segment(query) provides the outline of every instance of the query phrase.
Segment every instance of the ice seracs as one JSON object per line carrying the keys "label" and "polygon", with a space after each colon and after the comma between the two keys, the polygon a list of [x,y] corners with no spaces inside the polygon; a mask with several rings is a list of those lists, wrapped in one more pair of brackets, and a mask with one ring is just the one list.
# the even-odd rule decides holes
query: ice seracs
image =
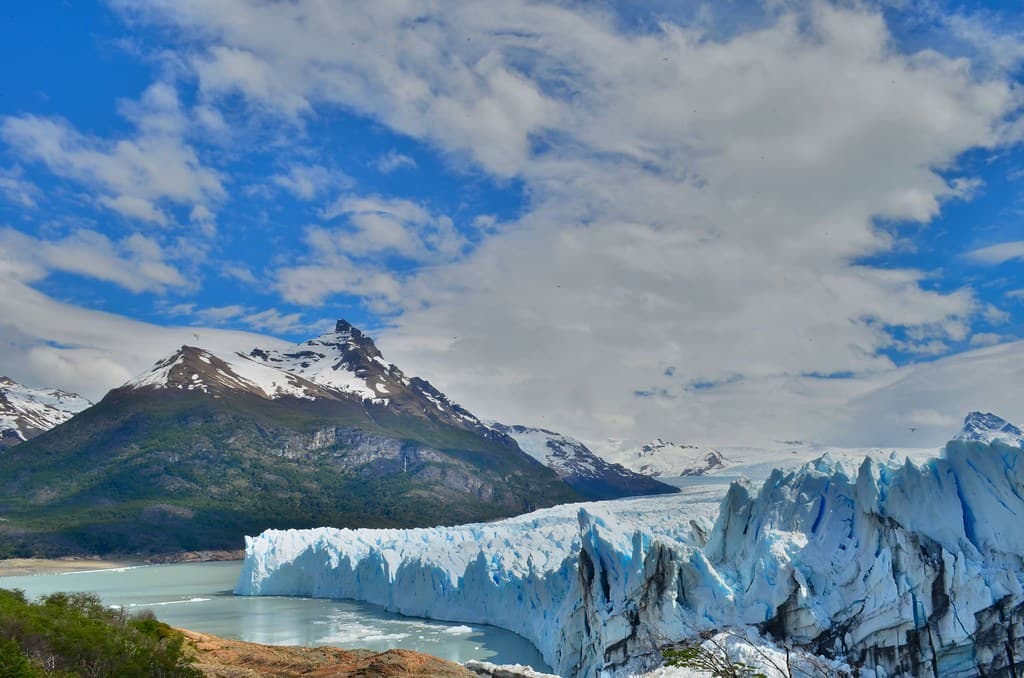
{"label": "ice seracs", "polygon": [[858,465],[826,456],[795,470],[773,472],[759,489],[743,481],[732,484],[711,525],[708,508],[685,494],[645,499],[561,507],[491,524],[419,531],[329,530],[269,532],[248,541],[238,593],[361,598],[405,613],[503,626],[530,639],[559,674],[573,676],[625,673],[657,665],[663,645],[706,631],[752,626],[776,639],[865,668],[860,675],[996,675],[1024,655],[1024,453],[999,436],[991,441],[953,439],[939,456],[921,463],[865,459]]}
{"label": "ice seracs", "polygon": [[76,394],[57,389],[32,388],[21,384],[3,375],[0,379],[0,450],[10,447],[42,433],[68,420],[76,413],[92,405],[90,401]]}

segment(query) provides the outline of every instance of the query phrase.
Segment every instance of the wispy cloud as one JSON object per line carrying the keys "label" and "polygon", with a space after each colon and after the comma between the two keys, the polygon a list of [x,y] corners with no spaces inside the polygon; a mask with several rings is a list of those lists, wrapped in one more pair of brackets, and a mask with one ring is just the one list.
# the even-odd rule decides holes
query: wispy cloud
{"label": "wispy cloud", "polygon": [[351,185],[351,180],[343,174],[335,171],[331,171],[320,165],[312,165],[292,164],[285,173],[274,175],[271,179],[272,183],[286,190],[294,196],[302,200],[309,201],[331,189],[336,189]]}
{"label": "wispy cloud", "polygon": [[249,306],[235,304],[215,307],[196,308],[194,304],[183,304],[168,308],[168,313],[173,316],[189,318],[194,325],[220,326],[231,325],[240,325],[254,330],[276,334],[289,334],[297,332],[312,333],[310,324],[304,321],[302,313],[284,313],[275,308],[259,310]]}
{"label": "wispy cloud", "polygon": [[0,274],[7,274],[24,281],[38,280],[55,271],[71,273],[113,283],[135,293],[148,292],[164,293],[170,288],[186,289],[193,285],[169,259],[162,247],[153,239],[137,233],[116,241],[94,231],[82,229],[58,240],[48,240],[35,238],[10,228],[0,229]]}
{"label": "wispy cloud", "polygon": [[[434,214],[422,205],[408,200],[383,198],[379,196],[345,196],[332,203],[320,216],[326,221],[342,220],[341,226],[309,226],[303,234],[309,253],[303,258],[313,263],[298,266],[287,265],[278,270],[276,287],[285,299],[297,304],[318,305],[337,293],[354,294],[365,298],[381,309],[395,307],[405,278],[422,266],[450,262],[460,257],[470,243],[456,228],[449,216]],[[393,270],[394,260],[401,260],[405,265]]]}
{"label": "wispy cloud", "polygon": [[174,90],[170,85],[159,83],[148,88],[139,101],[130,101],[122,103],[122,113],[136,126],[135,135],[122,138],[102,138],[81,133],[65,120],[30,115],[8,116],[0,120],[0,138],[25,159],[42,163],[54,174],[100,192],[96,202],[129,219],[166,225],[168,218],[159,205],[162,201],[191,206],[218,200],[225,193],[220,175],[203,164],[184,138],[187,121]]}
{"label": "wispy cloud", "polygon": [[1009,241],[975,249],[968,252],[966,257],[976,263],[988,265],[997,265],[1011,260],[1024,258],[1024,241]]}
{"label": "wispy cloud", "polygon": [[41,192],[37,186],[24,178],[22,171],[18,166],[7,170],[0,170],[0,194],[8,201],[25,209],[33,209],[37,206],[37,202],[41,196]]}
{"label": "wispy cloud", "polygon": [[374,165],[380,173],[388,174],[404,168],[413,168],[417,167],[416,161],[411,157],[392,150],[381,156],[375,161]]}

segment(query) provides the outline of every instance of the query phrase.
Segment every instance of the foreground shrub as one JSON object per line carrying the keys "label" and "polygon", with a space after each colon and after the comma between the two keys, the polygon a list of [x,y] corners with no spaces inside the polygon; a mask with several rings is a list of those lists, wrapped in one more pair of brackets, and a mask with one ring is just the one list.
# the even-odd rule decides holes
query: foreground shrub
{"label": "foreground shrub", "polygon": [[0,590],[0,678],[24,678],[55,675],[92,677],[121,676],[190,678],[202,675],[192,667],[184,649],[184,637],[149,614],[132,617],[123,610],[106,608],[95,595],[56,593],[31,603],[20,591]]}

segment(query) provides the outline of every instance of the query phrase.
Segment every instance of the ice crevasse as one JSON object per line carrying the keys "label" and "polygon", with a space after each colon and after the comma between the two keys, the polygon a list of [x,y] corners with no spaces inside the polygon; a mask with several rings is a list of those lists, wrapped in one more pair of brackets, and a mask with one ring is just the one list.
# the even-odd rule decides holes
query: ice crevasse
{"label": "ice crevasse", "polygon": [[235,593],[247,595],[296,595],[364,600],[405,614],[500,626],[528,638],[562,676],[620,675],[657,665],[661,647],[705,630],[752,625],[772,636],[874,671],[876,675],[986,675],[1024,661],[1024,451],[1010,441],[961,439],[948,442],[941,456],[919,465],[865,461],[858,467],[824,457],[793,472],[774,471],[760,488],[735,482],[717,508],[696,504],[683,495],[557,507],[494,523],[412,530],[332,529],[269,531],[247,540],[245,564]]}

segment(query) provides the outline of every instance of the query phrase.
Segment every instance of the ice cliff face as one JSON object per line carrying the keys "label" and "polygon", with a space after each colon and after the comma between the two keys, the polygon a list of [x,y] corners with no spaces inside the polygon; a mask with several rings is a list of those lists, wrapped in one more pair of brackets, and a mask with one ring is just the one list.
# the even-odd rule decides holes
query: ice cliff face
{"label": "ice cliff face", "polygon": [[642,668],[658,663],[659,647],[709,629],[752,624],[780,639],[874,670],[876,675],[992,675],[1024,657],[1024,450],[1000,437],[988,442],[960,438],[947,444],[942,456],[921,464],[864,462],[857,468],[825,457],[794,472],[775,471],[758,491],[741,482],[732,485],[709,532],[706,507],[683,495],[557,508],[493,524],[421,531],[329,530],[266,533],[250,541],[238,593],[360,598],[411,614],[500,625],[531,639],[561,675],[587,676]]}

